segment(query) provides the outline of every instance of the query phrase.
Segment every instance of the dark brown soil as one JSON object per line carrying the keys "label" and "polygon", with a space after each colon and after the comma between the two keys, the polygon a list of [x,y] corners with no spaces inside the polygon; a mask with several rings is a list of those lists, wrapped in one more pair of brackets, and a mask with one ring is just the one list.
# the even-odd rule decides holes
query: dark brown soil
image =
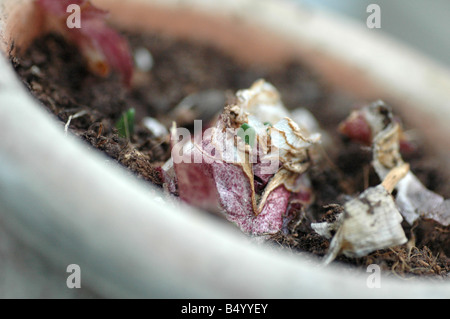
{"label": "dark brown soil", "polygon": [[[327,150],[329,159],[317,164],[310,172],[317,199],[307,212],[299,213],[300,217],[290,222],[283,231],[271,238],[294,251],[307,251],[321,256],[326,253],[329,242],[312,231],[309,223],[321,220],[331,220],[340,208],[337,204],[342,204],[350,196],[379,183],[378,178],[371,168],[371,152],[342,138],[336,132],[337,124],[348,115],[348,105],[355,105],[357,101],[334,90],[310,70],[298,61],[289,61],[275,69],[268,69],[262,66],[242,65],[216,49],[200,43],[182,41],[158,35],[132,35],[128,37],[133,50],[144,47],[150,51],[154,60],[154,65],[150,72],[137,74],[130,89],[125,88],[117,74],[104,79],[89,73],[76,49],[57,36],[49,35],[37,40],[22,57],[12,57],[12,63],[23,82],[36,98],[41,101],[48,111],[59,119],[63,127],[71,115],[84,111],[84,115],[70,121],[69,131],[83,139],[88,147],[99,149],[143,179],[161,186],[160,176],[155,169],[170,157],[168,138],[156,138],[140,123],[144,116],[159,117],[167,113],[189,94],[213,89],[231,92],[248,87],[259,78],[264,78],[275,85],[279,90],[287,107],[293,108],[300,106],[308,108],[334,139],[334,148]],[[430,221],[421,220],[413,226],[404,225],[410,240],[408,244],[392,249],[377,251],[364,258],[354,259],[339,257],[336,262],[344,262],[356,266],[364,266],[375,263],[391,273],[403,277],[411,275],[433,275],[438,278],[448,277],[450,272],[450,229]],[[432,155],[419,146],[418,150],[407,156],[413,170],[427,187],[450,198],[450,188]],[[131,107],[135,108],[137,117],[135,134],[129,139],[119,137],[115,124],[123,112]]]}

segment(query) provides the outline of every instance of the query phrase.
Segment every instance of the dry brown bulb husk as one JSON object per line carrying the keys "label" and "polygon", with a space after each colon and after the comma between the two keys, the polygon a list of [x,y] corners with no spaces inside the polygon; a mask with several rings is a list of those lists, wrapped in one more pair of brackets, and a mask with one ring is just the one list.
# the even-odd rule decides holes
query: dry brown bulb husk
{"label": "dry brown bulb husk", "polygon": [[327,238],[331,238],[333,231],[335,233],[331,241],[329,249],[324,258],[324,263],[328,264],[334,260],[339,254],[343,254],[348,257],[362,257],[376,250],[397,246],[406,243],[407,239],[401,224],[403,219],[391,194],[396,185],[409,172],[409,164],[404,164],[391,170],[382,183],[375,187],[368,188],[356,198],[353,199],[344,204],[343,211],[333,223],[324,222],[311,224],[312,228],[319,234]]}

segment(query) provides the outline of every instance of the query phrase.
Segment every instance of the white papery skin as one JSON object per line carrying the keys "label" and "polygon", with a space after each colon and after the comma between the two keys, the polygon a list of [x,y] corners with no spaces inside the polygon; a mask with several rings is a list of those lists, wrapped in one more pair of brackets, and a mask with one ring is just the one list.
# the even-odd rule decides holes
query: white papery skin
{"label": "white papery skin", "polygon": [[433,192],[427,189],[414,174],[410,172],[402,181],[400,181],[397,187],[398,193],[397,191],[396,201],[402,214],[407,222],[411,224],[421,216],[424,218],[432,219],[447,227],[450,223],[450,199],[444,200],[444,197]]}
{"label": "white papery skin", "polygon": [[401,225],[403,219],[395,203],[393,198],[383,185],[379,185],[367,189],[355,199],[349,201],[344,204],[344,212],[340,214],[334,222],[312,223],[311,226],[318,234],[328,239],[332,236],[332,232],[337,231],[330,243],[330,247],[324,258],[324,263],[327,264],[334,260],[341,253],[349,257],[363,257],[376,250],[392,247],[406,243],[407,239]]}
{"label": "white papery skin", "polygon": [[266,156],[277,156],[286,169],[290,170],[297,173],[301,173],[307,168],[299,164],[306,161],[308,156],[307,151],[315,144],[320,143],[321,137],[319,133],[310,134],[307,129],[291,119],[290,114],[283,104],[276,88],[271,84],[263,80],[258,80],[248,89],[238,91],[236,95],[238,100],[235,110],[237,114],[236,119],[236,124],[241,125],[245,123],[255,130],[255,132],[261,145],[271,145],[271,153]]}
{"label": "white papery skin", "polygon": [[261,79],[255,82],[249,89],[240,90],[235,94],[238,99],[237,104],[240,108],[242,116],[243,114],[251,115],[262,123],[269,123],[273,124],[285,117],[289,117],[289,112],[284,106],[277,90],[273,85]]}
{"label": "white papery skin", "polygon": [[[373,137],[372,141],[373,155],[373,165],[380,179],[384,179],[387,174],[394,168],[404,164],[400,151],[401,127],[395,120],[391,108],[380,101],[375,102],[357,111],[358,115],[362,115],[369,126]],[[413,224],[417,219],[421,217],[435,220],[445,226],[450,225],[450,199],[445,200],[442,196],[427,189],[414,174],[413,172],[409,172],[404,179],[399,182],[396,188],[397,189],[396,202],[399,207],[401,213],[409,224]],[[352,121],[351,115],[346,121]],[[356,118],[355,113],[352,118]]]}

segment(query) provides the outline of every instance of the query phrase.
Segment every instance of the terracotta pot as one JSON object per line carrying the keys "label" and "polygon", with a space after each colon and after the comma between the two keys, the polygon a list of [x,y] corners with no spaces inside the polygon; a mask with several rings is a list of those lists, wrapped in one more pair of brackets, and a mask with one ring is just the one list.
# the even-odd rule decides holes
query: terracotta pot
{"label": "terracotta pot", "polygon": [[[0,284],[0,296],[91,297],[249,297],[253,298],[370,297],[450,297],[450,281],[405,280],[383,277],[380,289],[369,289],[366,283],[368,273],[335,265],[323,269],[315,258],[290,254],[251,243],[236,229],[192,208],[176,206],[148,185],[133,178],[117,165],[106,164],[103,155],[86,149],[80,141],[65,136],[61,127],[23,87],[6,58],[2,55],[0,63],[0,223],[3,238],[1,249],[8,280]],[[256,59],[269,65],[297,55],[337,86],[360,98],[369,99],[385,98],[402,108],[409,121],[424,132],[442,157],[442,163],[450,164],[450,125],[450,75],[445,69],[393,41],[338,17],[320,12],[312,12],[278,1],[239,0],[223,1],[179,0],[175,1],[139,0],[98,0],[96,4],[111,11],[111,21],[123,28],[145,31],[150,30],[208,41],[246,61]],[[19,54],[39,33],[40,22],[31,0],[1,0],[0,5],[0,47],[4,54]],[[66,269],[69,264],[79,264],[82,275],[82,288],[71,290],[66,287]]]}

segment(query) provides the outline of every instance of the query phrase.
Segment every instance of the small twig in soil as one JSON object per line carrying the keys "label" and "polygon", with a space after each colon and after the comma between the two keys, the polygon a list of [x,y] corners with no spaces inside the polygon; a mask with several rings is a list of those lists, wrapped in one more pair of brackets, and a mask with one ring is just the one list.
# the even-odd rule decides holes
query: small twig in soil
{"label": "small twig in soil", "polygon": [[102,134],[103,128],[103,123],[100,123],[99,126],[98,133],[96,138],[99,139]]}
{"label": "small twig in soil", "polygon": [[363,168],[364,187],[364,189],[367,189],[369,186],[369,175],[370,167],[369,165],[365,165]]}
{"label": "small twig in soil", "polygon": [[381,185],[391,194],[395,187],[402,178],[406,176],[406,175],[409,171],[409,164],[405,163],[405,164],[396,167],[391,170],[383,181]]}
{"label": "small twig in soil", "polygon": [[68,129],[72,120],[83,116],[87,114],[87,111],[83,110],[73,115],[70,115],[67,122],[66,123],[64,128],[64,132],[67,137]]}

